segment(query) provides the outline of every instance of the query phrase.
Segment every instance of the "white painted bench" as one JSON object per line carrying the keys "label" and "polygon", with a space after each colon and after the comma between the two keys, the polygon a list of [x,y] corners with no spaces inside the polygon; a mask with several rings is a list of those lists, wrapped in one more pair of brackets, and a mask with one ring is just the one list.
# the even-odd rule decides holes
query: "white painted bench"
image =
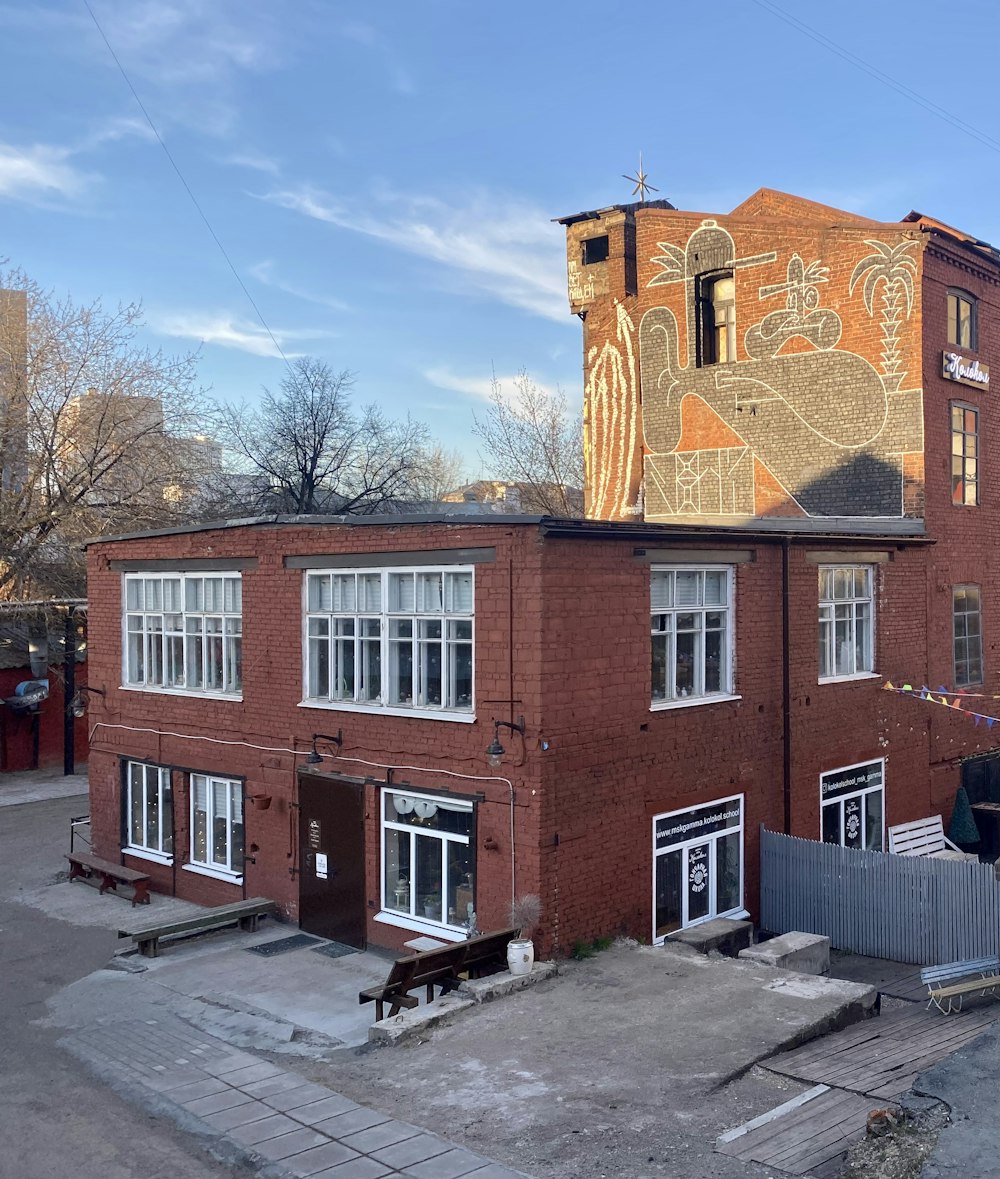
{"label": "white painted bench", "polygon": [[961,1011],[963,997],[968,994],[995,995],[996,988],[1000,986],[1000,956],[988,956],[980,959],[954,962],[922,969],[921,980],[928,988],[928,1007],[935,1006],[945,1014]]}
{"label": "white painted bench", "polygon": [[889,839],[889,853],[914,857],[929,857],[956,860],[978,860],[978,856],[973,853],[964,853],[944,835],[942,816],[936,815],[927,818],[893,826],[888,829]]}

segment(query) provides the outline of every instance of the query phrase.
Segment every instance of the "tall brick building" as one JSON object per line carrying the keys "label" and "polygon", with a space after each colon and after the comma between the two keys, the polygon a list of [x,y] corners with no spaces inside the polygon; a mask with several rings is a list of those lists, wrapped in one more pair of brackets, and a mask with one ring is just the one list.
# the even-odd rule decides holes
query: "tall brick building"
{"label": "tall brick building", "polygon": [[764,191],[727,217],[682,213],[660,204],[612,208],[567,219],[571,307],[584,316],[589,520],[518,516],[268,519],[93,542],[89,550],[90,642],[91,748],[92,829],[97,852],[148,868],[159,889],[211,903],[265,893],[306,930],[351,943],[399,947],[421,934],[445,941],[504,923],[511,892],[540,892],[545,911],[539,949],[566,953],[577,939],[621,931],[652,941],[714,915],[756,912],[759,826],[854,846],[883,847],[886,826],[951,809],[964,756],[991,751],[991,733],[958,713],[882,691],[883,679],[993,691],[989,526],[998,502],[996,474],[978,462],[989,450],[988,370],[999,264],[989,248],[923,217],[882,225]]}

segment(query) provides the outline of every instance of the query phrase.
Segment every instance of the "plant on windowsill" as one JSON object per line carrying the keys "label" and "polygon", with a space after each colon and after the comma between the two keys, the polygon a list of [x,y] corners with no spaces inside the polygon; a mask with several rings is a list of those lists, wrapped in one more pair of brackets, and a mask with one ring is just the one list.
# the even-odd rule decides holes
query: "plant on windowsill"
{"label": "plant on windowsill", "polygon": [[423,903],[424,905],[424,914],[426,918],[434,920],[440,920],[441,908],[441,896],[439,892],[425,895]]}
{"label": "plant on windowsill", "polygon": [[525,975],[531,972],[534,961],[534,948],[532,936],[541,918],[542,908],[540,897],[535,894],[525,894],[521,897],[513,900],[509,912],[510,924],[518,930],[518,935],[508,943],[507,950],[508,967],[512,975]]}

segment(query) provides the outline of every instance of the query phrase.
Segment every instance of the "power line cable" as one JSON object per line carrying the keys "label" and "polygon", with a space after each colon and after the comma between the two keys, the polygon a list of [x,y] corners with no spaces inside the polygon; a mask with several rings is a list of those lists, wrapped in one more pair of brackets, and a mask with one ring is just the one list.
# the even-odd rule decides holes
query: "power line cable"
{"label": "power line cable", "polygon": [[153,121],[96,16],[88,0],[82,1],[142,114],[205,226],[261,324],[287,368],[291,371],[290,363],[217,234]]}
{"label": "power line cable", "polygon": [[1000,153],[1000,141],[950,112],[855,54],[816,29],[787,12],[769,0],[752,0],[755,4],[855,67],[975,140],[990,150]]}

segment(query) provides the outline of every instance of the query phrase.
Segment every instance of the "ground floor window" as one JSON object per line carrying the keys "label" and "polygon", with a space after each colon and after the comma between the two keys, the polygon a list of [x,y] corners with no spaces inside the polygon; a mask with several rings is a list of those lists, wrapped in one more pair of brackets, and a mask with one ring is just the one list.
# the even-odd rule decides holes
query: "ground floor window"
{"label": "ground floor window", "polygon": [[192,773],[190,781],[191,801],[191,839],[190,860],[191,864],[223,874],[243,875],[244,865],[243,785],[242,781]]}
{"label": "ground floor window", "polygon": [[135,762],[127,762],[125,772],[126,799],[125,804],[127,831],[127,850],[140,854],[169,859],[173,852],[173,815],[170,770],[165,767]]}
{"label": "ground floor window", "polygon": [[382,796],[383,912],[419,922],[428,922],[462,930],[469,928],[474,912],[474,805],[471,801],[445,796],[412,793],[386,789]]}
{"label": "ground floor window", "polygon": [[862,763],[821,774],[820,779],[821,807],[821,837],[824,842],[859,849],[882,851],[883,847],[884,807],[884,758],[872,762]]}
{"label": "ground floor window", "polygon": [[670,933],[715,917],[735,914],[743,910],[743,796],[735,796],[686,810],[655,816],[653,823],[654,859],[654,940],[660,942]]}

